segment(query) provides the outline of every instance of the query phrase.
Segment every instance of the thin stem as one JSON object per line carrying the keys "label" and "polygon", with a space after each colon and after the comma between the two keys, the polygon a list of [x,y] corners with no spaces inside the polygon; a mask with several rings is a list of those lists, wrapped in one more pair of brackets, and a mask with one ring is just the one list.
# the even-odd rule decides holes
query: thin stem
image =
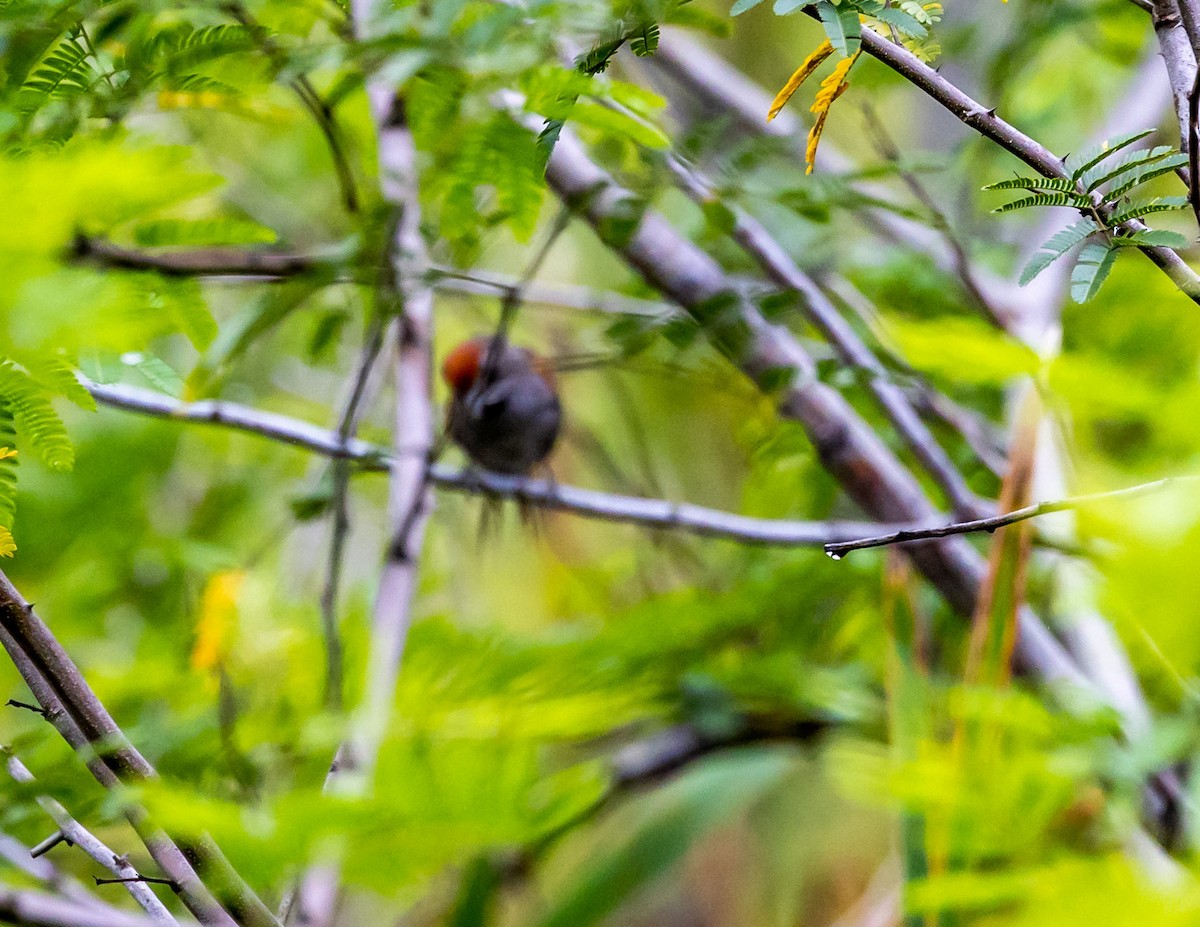
{"label": "thin stem", "polygon": [[[344,656],[337,611],[340,580],[345,548],[350,529],[349,498],[350,467],[347,458],[334,458],[330,471],[332,523],[325,578],[320,598],[322,626],[326,652],[325,707],[331,710],[341,710],[343,697]],[[352,378],[348,398],[339,420],[336,435],[343,446],[355,434],[362,412],[368,382],[384,343],[385,326],[377,310],[371,314],[359,361]]]}
{"label": "thin stem", "polygon": [[1076,509],[1108,500],[1135,497],[1159,491],[1175,484],[1200,480],[1200,476],[1171,477],[1119,489],[1033,504],[1001,515],[925,528],[903,529],[876,536],[827,544],[824,549],[831,558],[839,560],[852,551],[895,544],[981,532],[992,532],[1005,526],[1043,515]]}
{"label": "thin stem", "polygon": [[[332,110],[316,90],[307,75],[301,74],[289,81],[289,85],[317,124],[326,142],[335,170],[344,207],[349,214],[354,215],[360,211],[361,205],[356,183],[342,139],[342,133]],[[268,31],[257,22],[240,2],[224,3],[225,10],[247,29],[277,70],[283,70],[288,64],[286,57],[273,40]]]}

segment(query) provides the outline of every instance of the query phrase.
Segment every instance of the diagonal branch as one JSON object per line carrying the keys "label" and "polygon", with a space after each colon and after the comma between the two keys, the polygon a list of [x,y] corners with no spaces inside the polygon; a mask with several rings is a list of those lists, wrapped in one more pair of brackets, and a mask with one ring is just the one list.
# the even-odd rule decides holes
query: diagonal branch
{"label": "diagonal branch", "polygon": [[[48,718],[76,751],[87,757],[87,766],[101,784],[110,789],[121,783],[138,783],[157,778],[156,771],[128,740],[101,703],[62,646],[7,578],[0,572],[0,640]],[[277,927],[277,922],[253,891],[239,877],[212,841],[204,836],[196,844],[173,841],[151,824],[144,810],[134,807],[126,813],[156,862],[177,886],[181,898],[201,923],[228,926],[234,922],[213,898],[214,892],[245,927]],[[199,878],[193,864],[213,883],[211,889]]]}
{"label": "diagonal branch", "polygon": [[153,927],[157,922],[141,916],[110,908],[99,908],[87,906],[46,893],[25,889],[15,889],[0,884],[0,921],[25,927]]}
{"label": "diagonal branch", "polygon": [[[121,782],[114,771],[105,763],[68,708],[57,687],[53,685],[34,655],[34,646],[22,629],[12,627],[9,619],[13,612],[32,613],[32,608],[0,573],[0,619],[0,643],[8,653],[19,673],[43,710],[47,719],[74,750],[84,758],[86,766],[100,784],[110,790],[118,788]],[[219,905],[208,888],[200,879],[179,846],[151,823],[143,809],[127,805],[125,814],[156,863],[176,883],[180,899],[201,924],[219,927],[236,927],[235,922]]]}
{"label": "diagonal branch", "polygon": [[[37,795],[37,802],[54,822],[62,836],[115,876],[126,878],[137,876],[137,871],[124,857],[117,854],[75,819],[70,814],[60,803],[48,795]],[[157,924],[174,924],[178,923],[165,906],[144,882],[127,882],[126,888],[134,899]],[[29,787],[35,786],[36,781],[33,775],[15,755],[9,755],[7,762],[8,773],[14,781]]]}
{"label": "diagonal branch", "polygon": [[[908,80],[945,108],[966,125],[1011,153],[1045,177],[1064,179],[1069,177],[1061,160],[1048,149],[1011,125],[968,95],[906,49],[889,41],[870,30],[863,30],[862,45],[864,50]],[[1194,302],[1200,303],[1200,278],[1173,249],[1156,246],[1139,246],[1140,250],[1174,282],[1178,288]],[[1148,229],[1141,221],[1132,220],[1116,226],[1122,230],[1131,233]],[[1102,208],[1098,211],[1102,216],[1108,211]]]}

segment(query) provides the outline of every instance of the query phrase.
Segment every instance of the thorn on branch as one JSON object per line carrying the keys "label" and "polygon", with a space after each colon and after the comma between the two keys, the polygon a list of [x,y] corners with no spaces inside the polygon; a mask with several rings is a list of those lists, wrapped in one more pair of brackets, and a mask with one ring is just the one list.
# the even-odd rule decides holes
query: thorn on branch
{"label": "thorn on branch", "polygon": [[179,892],[179,885],[171,879],[147,876],[140,875],[129,877],[107,878],[94,877],[94,881],[97,886],[113,884],[125,884],[138,882],[145,883],[161,884],[170,887],[172,891]]}
{"label": "thorn on branch", "polygon": [[37,858],[45,854],[59,844],[65,842],[69,847],[75,844],[66,834],[59,830],[30,849],[30,858]]}
{"label": "thorn on branch", "polygon": [[4,705],[24,709],[48,719],[49,717],[47,710],[38,705],[25,702],[15,699],[9,699]]}

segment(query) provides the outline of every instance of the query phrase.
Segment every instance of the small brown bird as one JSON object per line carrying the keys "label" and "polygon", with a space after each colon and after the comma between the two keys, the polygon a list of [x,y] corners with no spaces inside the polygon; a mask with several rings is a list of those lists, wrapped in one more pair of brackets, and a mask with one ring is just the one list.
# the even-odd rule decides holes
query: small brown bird
{"label": "small brown bird", "polygon": [[559,434],[562,420],[562,412],[553,371],[548,361],[526,348],[514,346],[501,336],[484,336],[468,339],[450,351],[443,363],[441,374],[453,393],[447,415],[447,427],[451,439],[480,467],[493,472],[512,475],[527,475],[550,454]]}

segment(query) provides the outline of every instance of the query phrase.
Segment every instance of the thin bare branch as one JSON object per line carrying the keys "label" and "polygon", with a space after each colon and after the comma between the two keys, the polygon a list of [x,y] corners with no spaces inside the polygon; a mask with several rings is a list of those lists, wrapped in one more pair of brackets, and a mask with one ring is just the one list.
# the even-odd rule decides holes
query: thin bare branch
{"label": "thin bare branch", "polygon": [[[791,521],[743,516],[684,503],[609,494],[546,481],[481,472],[459,471],[436,464],[429,469],[430,482],[443,489],[519,500],[529,505],[612,522],[631,524],[654,530],[671,530],[743,543],[776,546],[822,546],[832,540],[855,537],[879,527],[878,523],[847,521]],[[228,402],[183,402],[151,391],[122,385],[104,385],[83,381],[98,402],[112,407],[177,421],[234,428],[331,457],[356,461],[363,470],[388,471],[393,457],[386,449],[355,438],[341,441],[336,434],[298,420]]]}
{"label": "thin bare branch", "polygon": [[[334,166],[344,208],[353,216],[360,211],[360,199],[340,127],[332,109],[319,94],[305,73],[289,79],[289,85],[301,103],[314,119],[326,143]],[[230,15],[248,30],[277,71],[282,71],[288,68],[287,58],[268,31],[259,24],[241,2],[224,2],[223,6]]]}
{"label": "thin bare branch", "polygon": [[42,884],[54,894],[67,900],[88,907],[108,908],[112,906],[97,897],[91,890],[60,868],[48,856],[33,857],[28,846],[7,833],[0,831],[0,858],[10,866]]}
{"label": "thin bare branch", "polygon": [[1167,478],[1120,489],[1037,503],[1000,515],[943,525],[939,527],[897,530],[886,534],[854,540],[827,544],[824,551],[832,558],[839,560],[852,551],[870,548],[980,532],[992,532],[1002,527],[1044,515],[1076,509],[1110,500],[1135,497],[1158,491],[1180,483],[1200,481],[1200,475]]}
{"label": "thin bare branch", "polygon": [[[350,528],[349,505],[350,460],[335,457],[332,461],[330,503],[332,518],[325,579],[320,598],[322,625],[326,653],[325,706],[334,710],[341,710],[343,696],[344,656],[337,611],[338,595],[345,545]],[[339,444],[344,445],[356,432],[364,409],[367,386],[390,328],[385,324],[378,311],[372,311],[359,359],[349,383],[348,395],[338,423],[336,433]]]}
{"label": "thin bare branch", "polygon": [[[382,305],[399,308],[399,336],[393,366],[396,384],[395,445],[399,452],[389,462],[389,519],[391,535],[374,607],[363,700],[326,778],[325,790],[336,795],[362,796],[372,788],[378,753],[389,723],[397,678],[411,620],[425,526],[432,504],[428,471],[434,446],[432,378],[433,292],[428,283],[428,260],[420,226],[420,205],[415,147],[403,107],[391,81],[371,75],[365,84],[376,136],[382,198],[394,211],[395,219],[387,252],[388,267],[379,282]],[[339,861],[333,857],[315,865],[302,880],[288,909],[288,921],[316,927],[332,924],[338,901]],[[351,0],[351,18],[359,42],[373,37],[387,5],[374,0]]]}
{"label": "thin bare branch", "polygon": [[[317,254],[279,252],[232,248],[209,248],[155,252],[116,245],[105,240],[80,236],[74,243],[72,255],[74,259],[117,269],[154,271],[167,276],[243,279],[258,282],[276,282],[309,273],[334,273],[338,262],[334,257]],[[522,287],[522,301],[528,303],[571,310],[664,319],[676,314],[675,308],[657,301],[573,285],[528,281]],[[480,270],[463,271],[448,267],[430,266],[427,279],[437,291],[502,297],[522,282],[515,276]],[[339,280],[356,278],[339,276]]]}
{"label": "thin bare branch", "polygon": [[[137,782],[155,778],[156,771],[128,740],[95,695],[65,650],[4,574],[0,572],[0,640],[51,723],[85,761],[96,780],[110,790],[122,782]],[[201,923],[232,927],[234,920],[213,897],[214,890],[245,927],[277,927],[277,922],[249,887],[241,880],[212,841],[205,837],[197,843],[175,842],[154,826],[141,808],[131,805],[125,813],[161,870],[177,885],[180,898]],[[213,891],[197,874],[192,861],[213,881]]]}
{"label": "thin bare branch", "polygon": [[0,885],[0,920],[22,927],[151,927],[157,923],[149,918],[108,908],[98,908],[79,904],[75,902],[37,891],[15,889]]}
{"label": "thin bare branch", "polygon": [[166,276],[197,277],[244,277],[268,280],[283,279],[311,272],[333,262],[315,255],[276,252],[239,248],[206,248],[186,251],[152,252],[120,246],[102,239],[79,236],[75,239],[71,257],[118,269],[154,271]]}
{"label": "thin bare branch", "polygon": [[[117,854],[82,825],[54,798],[44,794],[37,797],[38,804],[54,822],[58,829],[58,834],[85,853],[97,863],[118,877],[129,877],[139,875],[125,857]],[[154,922],[162,924],[177,924],[176,920],[166,907],[146,884],[132,881],[126,886],[130,894]],[[9,774],[15,782],[32,787],[36,785],[35,777],[15,755],[9,755],[6,766]]]}

